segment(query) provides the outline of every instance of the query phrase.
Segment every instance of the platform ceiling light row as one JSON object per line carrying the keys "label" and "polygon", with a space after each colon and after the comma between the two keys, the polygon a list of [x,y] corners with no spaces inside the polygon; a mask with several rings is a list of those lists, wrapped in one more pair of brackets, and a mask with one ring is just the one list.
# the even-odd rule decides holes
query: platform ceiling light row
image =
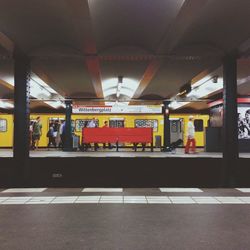
{"label": "platform ceiling light row", "polygon": [[[63,97],[59,95],[56,91],[47,84],[39,77],[34,73],[32,71],[31,75],[29,83],[30,83],[30,97],[35,98],[40,100],[44,100],[44,103],[54,108],[65,107],[65,105],[63,101]],[[0,107],[3,108],[13,108],[14,106],[11,102],[1,101],[0,103]],[[12,79],[8,79],[8,83],[12,86],[14,86],[14,82],[13,77]],[[51,100],[51,101],[48,99],[54,99],[55,96],[57,100]]]}
{"label": "platform ceiling light row", "polygon": [[31,74],[30,85],[30,95],[35,98],[43,100],[45,100],[52,99],[54,95],[59,100],[44,101],[44,103],[54,108],[64,107],[65,109],[65,105],[63,101],[62,102],[63,97],[59,95],[56,91],[47,84],[39,77],[34,73]]}
{"label": "platform ceiling light row", "polygon": [[[191,90],[186,96],[188,98],[196,100],[197,99],[206,97],[218,91],[222,90],[223,86],[223,79],[222,77],[214,76],[207,76],[202,79],[193,84],[192,83]],[[191,101],[185,102],[178,102],[177,100],[173,100],[169,105],[169,109],[170,108],[174,110],[178,109],[190,103],[191,103]]]}

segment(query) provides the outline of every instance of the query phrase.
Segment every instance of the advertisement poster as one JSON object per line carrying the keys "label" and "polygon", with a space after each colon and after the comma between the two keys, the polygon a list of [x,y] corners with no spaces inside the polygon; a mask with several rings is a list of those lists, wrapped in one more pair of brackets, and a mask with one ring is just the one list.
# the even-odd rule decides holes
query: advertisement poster
{"label": "advertisement poster", "polygon": [[222,127],[223,125],[223,107],[221,104],[220,106],[214,107],[210,110],[210,126],[213,127]]}
{"label": "advertisement poster", "polygon": [[238,138],[241,139],[250,139],[250,107],[238,107]]}

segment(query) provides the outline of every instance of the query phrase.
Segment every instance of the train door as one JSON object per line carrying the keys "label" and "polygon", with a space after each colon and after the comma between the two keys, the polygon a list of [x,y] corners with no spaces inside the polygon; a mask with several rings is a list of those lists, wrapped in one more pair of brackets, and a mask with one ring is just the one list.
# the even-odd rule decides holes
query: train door
{"label": "train door", "polygon": [[170,118],[170,141],[171,143],[175,142],[180,139],[183,140],[183,119],[181,118]]}
{"label": "train door", "polygon": [[114,128],[123,128],[125,124],[125,119],[123,118],[110,118],[109,121],[109,127]]}

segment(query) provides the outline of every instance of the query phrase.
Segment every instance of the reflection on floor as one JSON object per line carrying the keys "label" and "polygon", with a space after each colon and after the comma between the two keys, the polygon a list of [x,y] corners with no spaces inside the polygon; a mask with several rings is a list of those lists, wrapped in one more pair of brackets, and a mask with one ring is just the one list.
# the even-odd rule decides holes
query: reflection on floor
{"label": "reflection on floor", "polygon": [[[111,150],[105,150],[101,149],[97,151],[90,150],[86,152],[79,151],[71,152],[65,152],[60,150],[54,149],[37,149],[39,150],[30,151],[30,157],[149,157],[156,158],[175,157],[194,158],[198,157],[220,158],[222,157],[222,153],[216,153],[204,152],[203,149],[198,149],[196,154],[184,154],[184,149],[177,149],[175,153],[169,152],[162,152],[158,149],[155,149],[154,152],[151,152],[150,149],[146,149],[143,153],[140,148],[136,153],[131,149],[120,149],[119,152],[116,152],[115,149]],[[0,149],[0,157],[13,157],[13,153],[11,149]],[[250,159],[250,153],[249,156]]]}
{"label": "reflection on floor", "polygon": [[[30,157],[139,157],[162,158],[172,157],[191,158],[222,158],[222,153],[214,152],[204,152],[204,150],[199,148],[196,154],[185,154],[183,149],[177,149],[176,152],[162,152],[158,149],[155,149],[154,152],[151,152],[150,149],[146,149],[143,153],[140,148],[136,153],[131,149],[120,149],[119,152],[116,152],[115,149],[109,150],[105,150],[101,149],[97,151],[90,150],[86,152],[79,151],[67,152],[55,149],[41,149],[30,151]],[[0,149],[0,157],[13,157],[13,153],[11,149]],[[250,158],[250,153],[239,153],[240,158]]]}

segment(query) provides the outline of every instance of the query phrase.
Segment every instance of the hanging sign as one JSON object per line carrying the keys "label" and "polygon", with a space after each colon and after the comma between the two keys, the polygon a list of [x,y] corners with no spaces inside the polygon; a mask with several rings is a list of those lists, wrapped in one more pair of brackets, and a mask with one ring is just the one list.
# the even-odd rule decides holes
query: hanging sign
{"label": "hanging sign", "polygon": [[73,105],[72,113],[77,114],[103,114],[110,114],[129,113],[138,114],[138,113],[142,114],[146,113],[155,114],[161,114],[162,112],[162,107],[159,105],[138,105],[118,106],[89,106],[77,105]]}

